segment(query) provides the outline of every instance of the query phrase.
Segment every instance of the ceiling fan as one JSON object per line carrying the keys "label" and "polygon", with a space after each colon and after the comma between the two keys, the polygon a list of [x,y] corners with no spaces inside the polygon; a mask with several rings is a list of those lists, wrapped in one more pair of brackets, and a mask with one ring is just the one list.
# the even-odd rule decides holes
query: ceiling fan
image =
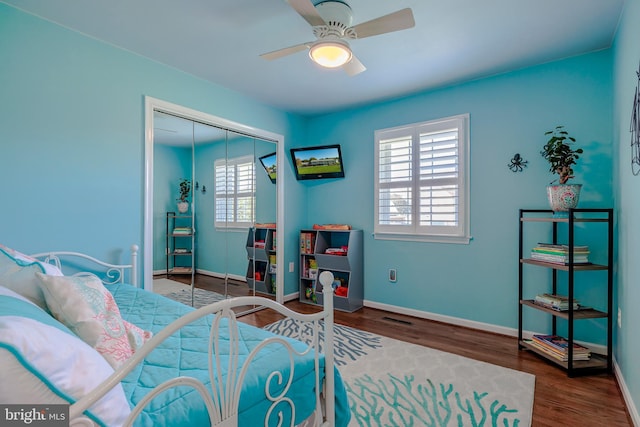
{"label": "ceiling fan", "polygon": [[352,10],[344,1],[335,0],[323,1],[315,5],[309,0],[286,0],[312,27],[316,40],[299,44],[260,55],[263,59],[274,60],[307,49],[312,60],[323,67],[332,68],[342,67],[348,75],[352,76],[362,72],[367,69],[352,52],[347,39],[359,39],[411,28],[415,25],[413,14],[409,7],[372,20],[352,26]]}

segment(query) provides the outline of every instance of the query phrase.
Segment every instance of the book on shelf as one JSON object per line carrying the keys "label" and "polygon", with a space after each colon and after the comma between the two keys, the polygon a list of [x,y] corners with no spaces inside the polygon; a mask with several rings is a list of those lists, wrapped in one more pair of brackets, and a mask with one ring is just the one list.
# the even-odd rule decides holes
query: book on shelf
{"label": "book on shelf", "polygon": [[[545,294],[540,294],[535,297],[534,303],[542,306],[547,308],[559,311],[565,311],[569,310],[569,301],[568,297],[547,293],[543,293]],[[574,299],[573,302],[573,309],[577,310],[581,308],[580,303],[579,305],[578,300]]]}
{"label": "book on shelf", "polygon": [[[552,255],[568,255],[569,251],[562,249],[553,249],[542,247],[534,247],[532,250],[533,252]],[[576,255],[586,256],[591,252],[588,250],[575,250],[572,252]]]}
{"label": "book on shelf", "polygon": [[[534,299],[533,302],[536,305],[552,310],[562,312],[569,311],[569,307],[568,306],[564,307],[560,307],[555,305],[538,301]],[[572,310],[576,311],[581,310],[587,308],[575,303]]]}
{"label": "book on shelf", "polygon": [[192,228],[190,227],[174,227],[173,232],[173,234],[184,234],[186,235],[191,234],[192,230]]}
{"label": "book on shelf", "polygon": [[[538,255],[532,254],[531,259],[537,261],[550,263],[552,264],[569,265],[569,261],[568,257],[543,257]],[[574,257],[573,264],[578,265],[586,265],[591,264],[587,259],[583,259]]]}
{"label": "book on shelf", "polygon": [[[559,250],[564,250],[568,252],[569,246],[564,244],[559,244],[545,243],[539,242],[537,246],[537,247],[544,248]],[[574,251],[589,251],[588,246],[584,245],[573,245]]]}
{"label": "book on shelf", "polygon": [[315,240],[316,236],[315,233],[307,232],[301,232],[300,235],[300,253],[307,254],[312,254],[315,249]]}
{"label": "book on shelf", "polygon": [[[543,353],[555,359],[563,362],[567,362],[569,358],[567,354],[561,353],[551,350],[543,345],[531,339],[532,340],[525,339],[524,341],[528,344],[537,349]],[[574,353],[573,357],[573,361],[585,361],[590,360],[590,354],[586,354]]]}
{"label": "book on shelf", "polygon": [[[545,262],[566,264],[570,261],[568,248],[557,249],[539,246],[532,248],[531,255],[531,259],[537,260]],[[588,256],[590,252],[587,248],[586,250],[580,249],[582,250],[574,250],[573,255],[573,264],[588,264],[589,262]]]}
{"label": "book on shelf", "polygon": [[[567,355],[569,346],[568,340],[563,337],[556,335],[551,335],[533,334],[533,342],[549,350],[562,355]],[[590,350],[586,347],[585,347],[575,342],[573,344],[573,353],[574,357],[577,355],[585,355],[590,356]]]}

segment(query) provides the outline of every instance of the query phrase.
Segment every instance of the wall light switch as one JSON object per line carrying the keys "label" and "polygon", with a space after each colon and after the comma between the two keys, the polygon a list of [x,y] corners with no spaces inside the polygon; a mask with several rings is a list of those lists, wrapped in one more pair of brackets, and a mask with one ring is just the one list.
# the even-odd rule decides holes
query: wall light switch
{"label": "wall light switch", "polygon": [[389,273],[388,277],[390,282],[396,282],[397,280],[397,273],[396,269],[389,269]]}

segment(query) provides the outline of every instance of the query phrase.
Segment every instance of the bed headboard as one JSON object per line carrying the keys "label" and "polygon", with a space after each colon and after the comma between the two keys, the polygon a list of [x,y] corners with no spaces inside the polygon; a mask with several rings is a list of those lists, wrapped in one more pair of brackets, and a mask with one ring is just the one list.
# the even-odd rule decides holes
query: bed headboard
{"label": "bed headboard", "polygon": [[79,252],[55,251],[30,255],[43,262],[51,264],[55,266],[66,274],[70,271],[74,271],[72,275],[91,275],[97,277],[105,284],[128,283],[134,286],[138,287],[137,270],[137,259],[139,247],[135,244],[130,247],[131,253],[131,264],[113,264],[102,261],[88,255]]}

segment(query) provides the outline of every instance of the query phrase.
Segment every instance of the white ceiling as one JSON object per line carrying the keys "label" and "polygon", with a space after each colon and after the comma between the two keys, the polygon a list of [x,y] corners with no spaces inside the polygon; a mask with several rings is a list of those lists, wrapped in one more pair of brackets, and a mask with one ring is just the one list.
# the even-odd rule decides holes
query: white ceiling
{"label": "white ceiling", "polygon": [[310,25],[283,0],[1,0],[20,9],[98,39],[242,93],[266,104],[288,111],[303,114],[319,114],[475,79],[610,47],[625,0],[413,0],[346,0],[353,9],[353,25],[408,7],[412,8],[416,24],[414,28],[350,42],[353,51],[368,70],[351,78],[344,71],[322,69],[311,62],[305,51],[273,61],[264,60],[258,55],[281,48],[315,40]]}

